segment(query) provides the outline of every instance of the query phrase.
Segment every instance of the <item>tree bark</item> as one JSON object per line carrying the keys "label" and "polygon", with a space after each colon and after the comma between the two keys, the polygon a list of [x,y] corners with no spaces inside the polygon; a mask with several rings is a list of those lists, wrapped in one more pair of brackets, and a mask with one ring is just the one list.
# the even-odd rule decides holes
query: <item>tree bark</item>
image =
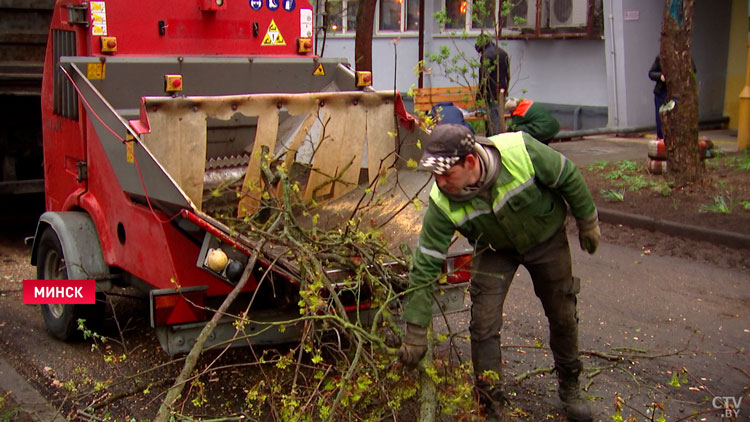
{"label": "tree bark", "polygon": [[428,348],[424,356],[419,365],[419,380],[421,392],[419,399],[420,409],[418,422],[435,422],[438,415],[437,396],[437,388],[434,381],[428,372],[428,368],[434,370],[434,362],[433,358],[434,348],[434,340],[432,326],[428,326]]}
{"label": "tree bark", "polygon": [[678,187],[691,183],[697,183],[702,179],[704,167],[700,159],[698,141],[698,101],[696,76],[691,53],[691,38],[694,9],[694,0],[666,0],[665,5],[660,46],[660,63],[667,87],[666,105],[660,113],[662,119],[669,171]]}
{"label": "tree bark", "polygon": [[372,39],[376,0],[360,0],[356,19],[355,54],[355,70],[360,71],[372,71]]}

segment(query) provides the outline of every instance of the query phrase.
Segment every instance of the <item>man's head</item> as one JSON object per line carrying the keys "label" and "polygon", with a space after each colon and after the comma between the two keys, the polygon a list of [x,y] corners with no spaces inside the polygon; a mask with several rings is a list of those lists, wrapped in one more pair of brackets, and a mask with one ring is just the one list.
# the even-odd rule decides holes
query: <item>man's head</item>
{"label": "man's head", "polygon": [[518,99],[511,97],[509,97],[506,102],[505,105],[505,110],[507,111],[511,111],[511,112],[517,108],[518,104]]}
{"label": "man's head", "polygon": [[489,35],[483,32],[477,36],[475,43],[475,50],[480,53],[483,51],[486,46],[492,42],[492,40]]}
{"label": "man's head", "polygon": [[480,167],[478,159],[473,153],[476,142],[474,136],[469,129],[462,125],[454,124],[441,124],[434,128],[429,138],[423,141],[423,153],[420,162],[420,167],[434,173],[439,187],[450,193],[455,193],[467,186],[476,183],[480,175]]}
{"label": "man's head", "polygon": [[448,123],[435,126],[429,137],[422,142],[423,153],[420,162],[421,167],[438,175],[442,174],[464,157],[473,151],[476,142],[474,136],[469,129],[462,125]]}

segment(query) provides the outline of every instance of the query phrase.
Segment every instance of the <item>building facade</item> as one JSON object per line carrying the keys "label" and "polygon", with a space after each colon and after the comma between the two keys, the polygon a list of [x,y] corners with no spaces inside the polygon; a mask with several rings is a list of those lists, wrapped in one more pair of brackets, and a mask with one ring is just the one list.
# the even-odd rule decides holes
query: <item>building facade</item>
{"label": "building facade", "polygon": [[[500,44],[511,56],[511,96],[530,98],[547,105],[560,119],[564,129],[615,128],[640,128],[654,125],[652,83],[647,73],[659,49],[665,0],[515,0],[510,16],[501,18]],[[692,51],[698,74],[700,121],[720,121],[731,114],[732,100],[737,78],[729,77],[744,72],[744,46],[729,39],[745,32],[730,29],[747,21],[747,4],[741,0],[695,0]],[[419,0],[378,0],[375,17],[373,44],[373,80],[375,89],[408,91],[418,83],[417,67],[419,60]],[[478,58],[473,43],[482,28],[491,33],[499,5],[492,0],[479,3],[463,0],[425,0],[424,47],[427,71],[423,76],[423,87],[457,86],[428,56],[444,50],[469,60]],[[318,53],[332,57],[344,57],[354,64],[354,39],[356,32],[356,0],[327,0],[329,30],[324,38],[318,36]],[[479,16],[483,5],[492,10],[492,15]],[[745,16],[745,20],[731,18],[739,14]],[[735,59],[741,53],[743,60]]]}

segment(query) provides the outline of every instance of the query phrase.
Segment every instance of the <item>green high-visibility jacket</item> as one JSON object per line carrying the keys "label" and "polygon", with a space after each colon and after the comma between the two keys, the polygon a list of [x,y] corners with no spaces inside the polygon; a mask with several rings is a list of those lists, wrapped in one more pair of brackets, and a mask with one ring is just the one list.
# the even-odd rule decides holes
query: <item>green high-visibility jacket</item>
{"label": "green high-visibility jacket", "polygon": [[489,246],[496,250],[514,250],[521,254],[552,236],[564,223],[567,211],[565,202],[569,204],[574,217],[581,218],[596,212],[593,199],[583,178],[574,164],[563,155],[522,132],[501,133],[489,138],[500,153],[500,168],[498,176],[490,189],[490,202],[478,195],[466,201],[456,201],[449,199],[434,183],[432,188],[417,247],[414,253],[409,278],[410,293],[405,308],[403,320],[422,326],[428,325],[432,314],[432,294],[436,282],[440,276],[449,246],[456,231],[460,232],[480,251]]}
{"label": "green high-visibility jacket", "polygon": [[549,111],[539,104],[531,100],[526,99],[522,99],[516,108],[511,114],[511,121],[509,125],[511,130],[526,132],[536,139],[544,143],[548,143],[560,130],[560,124]]}

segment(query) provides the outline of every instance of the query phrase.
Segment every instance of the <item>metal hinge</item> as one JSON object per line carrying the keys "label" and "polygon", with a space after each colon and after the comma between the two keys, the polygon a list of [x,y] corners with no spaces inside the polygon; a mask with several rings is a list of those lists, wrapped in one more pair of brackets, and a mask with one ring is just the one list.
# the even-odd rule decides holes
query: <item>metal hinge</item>
{"label": "metal hinge", "polygon": [[87,162],[83,161],[79,161],[75,163],[78,171],[77,182],[80,183],[88,179]]}
{"label": "metal hinge", "polygon": [[88,9],[88,2],[83,2],[80,6],[70,4],[66,5],[68,12],[68,23],[72,25],[77,24],[82,25],[88,29],[89,24],[86,18],[86,12]]}

